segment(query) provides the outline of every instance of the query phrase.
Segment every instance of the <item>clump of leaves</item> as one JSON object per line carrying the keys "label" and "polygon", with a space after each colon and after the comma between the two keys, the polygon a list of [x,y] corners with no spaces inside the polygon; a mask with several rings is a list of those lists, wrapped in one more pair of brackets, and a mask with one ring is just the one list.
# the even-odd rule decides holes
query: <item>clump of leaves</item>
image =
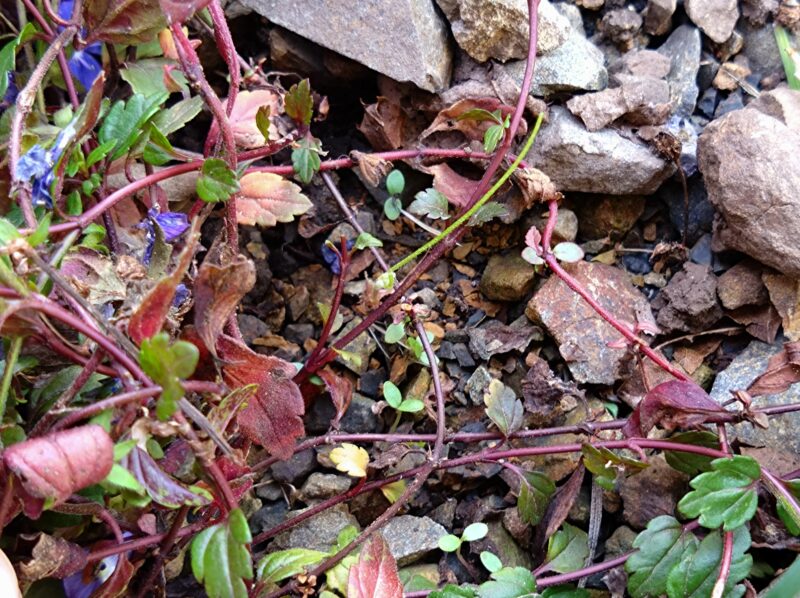
{"label": "clump of leaves", "polygon": [[226,521],[207,528],[198,534],[191,543],[191,563],[192,571],[196,579],[203,584],[207,593],[210,598],[247,598],[248,592],[244,580],[253,579],[252,557],[248,545],[252,539],[247,521],[241,510],[237,508],[230,512]]}

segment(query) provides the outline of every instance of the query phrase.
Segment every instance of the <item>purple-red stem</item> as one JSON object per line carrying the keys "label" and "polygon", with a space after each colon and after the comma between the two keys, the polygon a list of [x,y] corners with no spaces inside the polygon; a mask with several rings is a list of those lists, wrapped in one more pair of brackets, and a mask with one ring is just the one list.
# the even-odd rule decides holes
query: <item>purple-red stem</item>
{"label": "purple-red stem", "polygon": [[729,576],[732,559],[733,545],[733,531],[723,532],[723,546],[720,564],[720,570],[712,591],[711,598],[722,598],[727,581]]}

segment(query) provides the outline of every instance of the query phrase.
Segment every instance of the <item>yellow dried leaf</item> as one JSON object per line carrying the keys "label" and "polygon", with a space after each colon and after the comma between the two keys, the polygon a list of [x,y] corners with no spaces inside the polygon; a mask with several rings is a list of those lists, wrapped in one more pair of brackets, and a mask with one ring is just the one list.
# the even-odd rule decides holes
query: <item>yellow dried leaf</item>
{"label": "yellow dried leaf", "polygon": [[397,481],[381,487],[380,490],[389,502],[393,504],[397,501],[406,489],[406,480],[397,480]]}
{"label": "yellow dried leaf", "polygon": [[369,456],[366,450],[351,443],[342,443],[342,445],[332,450],[329,456],[332,462],[336,465],[336,469],[353,477],[366,477],[366,470],[369,460]]}

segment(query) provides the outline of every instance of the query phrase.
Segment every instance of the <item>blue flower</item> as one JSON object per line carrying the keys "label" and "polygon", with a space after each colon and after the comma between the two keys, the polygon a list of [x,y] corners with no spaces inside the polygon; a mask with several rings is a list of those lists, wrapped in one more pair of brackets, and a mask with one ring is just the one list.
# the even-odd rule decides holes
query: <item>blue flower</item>
{"label": "blue flower", "polygon": [[0,101],[0,113],[15,103],[18,95],[18,89],[16,85],[15,76],[13,72],[9,71],[7,74],[8,85],[4,97]]}
{"label": "blue flower", "polygon": [[[329,247],[327,243],[324,243],[321,250],[322,256],[325,262],[332,273],[337,275],[341,273],[341,261],[338,253]],[[346,247],[348,252],[352,249],[355,243],[354,238],[347,241]]]}
{"label": "blue flower", "polygon": [[119,555],[112,555],[103,559],[92,572],[87,575],[84,571],[80,571],[63,579],[63,587],[66,598],[90,598],[94,591],[110,578],[116,567],[119,559]]}
{"label": "blue flower", "polygon": [[18,181],[27,182],[32,180],[32,202],[34,206],[44,206],[52,209],[53,201],[50,190],[55,177],[54,168],[60,159],[62,154],[73,138],[76,132],[73,121],[59,132],[52,147],[46,150],[42,145],[36,144],[19,159],[14,177]]}
{"label": "blue flower", "polygon": [[[94,43],[81,50],[76,50],[68,60],[68,66],[71,73],[77,78],[84,88],[88,90],[103,70],[100,60],[102,55],[102,47],[100,43]],[[62,0],[59,4],[58,11],[59,17],[65,20],[71,19],[74,5],[74,0]]]}
{"label": "blue flower", "polygon": [[189,296],[189,291],[186,285],[182,283],[179,283],[176,288],[174,298],[172,304],[173,307],[178,307],[184,303]]}
{"label": "blue flower", "polygon": [[171,243],[178,239],[189,227],[189,223],[187,215],[183,213],[171,212],[159,213],[154,207],[148,211],[147,218],[138,226],[145,229],[147,245],[143,257],[142,261],[145,265],[149,265],[150,263],[155,242],[155,231],[153,223],[156,222],[163,232],[165,241]]}

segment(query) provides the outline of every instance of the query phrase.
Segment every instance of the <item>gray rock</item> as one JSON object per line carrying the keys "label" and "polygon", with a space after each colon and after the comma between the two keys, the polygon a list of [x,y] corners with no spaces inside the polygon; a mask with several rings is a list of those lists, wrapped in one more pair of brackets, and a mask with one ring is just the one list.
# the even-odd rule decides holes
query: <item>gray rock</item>
{"label": "gray rock", "polygon": [[488,299],[496,301],[522,301],[533,288],[535,277],[535,268],[516,254],[502,255],[494,254],[489,260],[480,281],[480,290]]}
{"label": "gray rock", "polygon": [[558,2],[552,6],[563,16],[566,17],[573,29],[585,36],[585,31],[582,16],[579,8],[575,5],[564,2]]}
{"label": "gray rock", "polygon": [[671,58],[672,67],[667,77],[670,87],[671,97],[674,107],[672,113],[687,117],[693,113],[699,92],[696,80],[700,65],[701,49],[701,36],[699,30],[690,25],[682,25],[676,29],[657,51]]}
{"label": "gray rock", "polygon": [[[576,214],[571,210],[564,208],[559,208],[557,218],[552,238],[554,244],[565,241],[570,242],[574,241],[577,236],[579,223]],[[541,231],[544,227],[548,219],[547,212],[540,214],[530,214],[523,220],[523,230],[528,230],[534,225]]]}
{"label": "gray rock", "polygon": [[[436,0],[451,22],[452,33],[460,47],[470,56],[481,63],[491,58],[504,62],[510,59],[521,59],[527,56],[529,36],[529,19],[527,2],[523,0]],[[537,54],[545,54],[552,51],[563,43],[567,38],[571,29],[569,21],[564,17],[546,0],[541,0],[538,12],[538,23]]]}
{"label": "gray rock", "polygon": [[[605,66],[603,54],[578,31],[572,30],[566,41],[554,51],[537,58],[534,70],[531,95],[541,97],[564,91],[595,91],[605,88],[609,79]],[[497,67],[514,80],[518,88],[522,83],[525,66],[525,61],[513,61]]]}
{"label": "gray rock", "polygon": [[628,52],[623,55],[619,63],[623,73],[637,76],[652,77],[658,79],[663,79],[669,74],[672,64],[669,57],[654,50],[642,49]]}
{"label": "gray rock", "polygon": [[300,494],[307,500],[310,499],[314,500],[325,499],[346,492],[350,487],[352,479],[346,476],[318,472],[314,472],[308,478],[300,490]]}
{"label": "gray rock", "polygon": [[287,341],[294,343],[302,347],[305,341],[314,337],[314,325],[309,323],[305,323],[303,324],[289,324],[285,327],[284,336]]}
{"label": "gray rock", "polygon": [[541,331],[529,323],[523,316],[510,325],[506,325],[494,320],[489,322],[478,328],[469,329],[471,350],[479,357],[484,360],[489,360],[493,355],[506,353],[514,350],[523,352],[533,340],[543,340]]}
{"label": "gray rock", "polygon": [[531,555],[526,551],[522,550],[509,532],[504,527],[502,521],[487,521],[488,531],[486,537],[476,542],[471,543],[471,551],[476,554],[485,551],[489,551],[499,557],[505,567],[523,567],[530,570],[532,563]]}
{"label": "gray rock", "polygon": [[[344,347],[345,352],[355,355],[357,359],[347,358],[340,355],[335,361],[343,365],[358,375],[363,374],[369,367],[369,360],[371,355],[377,348],[377,343],[369,333],[364,332]],[[351,330],[361,323],[362,318],[355,317],[345,325],[339,335],[339,338],[345,335]]]}
{"label": "gray rock", "polygon": [[631,230],[644,211],[647,200],[642,196],[589,196],[584,201],[576,202],[575,209],[578,216],[579,230],[582,236],[587,239],[599,239],[608,237],[614,240],[620,239]]}
{"label": "gray rock", "polygon": [[617,119],[624,116],[627,122],[637,125],[661,125],[668,117],[671,109],[669,84],[665,81],[655,77],[618,74],[614,78],[620,87],[573,97],[567,103],[567,109],[582,120],[587,130],[594,132],[604,128]]}
{"label": "gray rock", "polygon": [[271,21],[321,45],[359,62],[398,81],[409,81],[428,91],[440,91],[448,86],[452,57],[448,42],[446,25],[437,12],[431,0],[379,0],[351,3],[345,8],[335,0],[241,0],[242,4],[251,8]]}
{"label": "gray rock", "polygon": [[[732,399],[731,391],[746,389],[754,380],[768,368],[769,359],[782,350],[782,343],[771,345],[758,341],[752,341],[746,349],[733,360],[729,366],[716,377],[710,395],[721,404]],[[796,433],[800,425],[800,412],[794,412],[769,418],[769,428],[765,430],[753,426],[748,422],[729,427],[742,442],[758,446],[765,446],[776,449],[790,450],[800,454],[800,436]],[[786,405],[800,401],[800,384],[795,384],[782,393],[756,397],[753,401],[753,406],[758,407]]]}
{"label": "gray rock", "polygon": [[707,36],[717,43],[724,43],[731,35],[739,16],[738,4],[737,0],[685,0],[684,6],[688,16]]}
{"label": "gray rock", "polygon": [[283,522],[286,518],[288,508],[284,500],[280,500],[266,505],[261,508],[249,518],[249,524],[251,531],[254,535],[273,528]]}
{"label": "gray rock", "polygon": [[621,8],[608,11],[603,17],[598,25],[598,29],[602,32],[605,37],[609,39],[621,49],[626,50],[632,47],[634,39],[641,28],[643,23],[642,17],[634,10]]}
{"label": "gray rock", "polygon": [[687,476],[671,468],[660,455],[649,460],[649,467],[633,475],[623,477],[619,483],[619,493],[624,505],[623,518],[627,524],[636,529],[644,529],[652,519],[662,515],[673,515],[677,504],[687,491]]}
{"label": "gray rock", "polygon": [[[353,433],[362,432],[366,433],[377,432],[380,426],[380,420],[372,409],[377,402],[358,393],[353,393],[353,397],[349,406],[341,420],[339,428],[342,432]],[[330,400],[317,400],[306,417],[306,427],[309,432],[322,433],[327,431],[331,422],[335,415],[335,409]]]}
{"label": "gray rock", "polygon": [[637,532],[628,527],[623,525],[616,529],[608,538],[605,542],[605,559],[609,560],[622,555],[630,551],[637,536]]}
{"label": "gray rock", "polygon": [[453,345],[453,354],[460,367],[465,368],[470,368],[475,366],[475,362],[466,344],[462,343],[457,343]]}
{"label": "gray rock", "polygon": [[687,262],[680,271],[672,278],[653,303],[653,308],[660,309],[657,319],[658,326],[665,332],[697,332],[705,330],[722,317],[722,310],[717,300],[716,287],[716,279],[710,267]]}
{"label": "gray rock", "polygon": [[[627,375],[631,360],[630,352],[626,349],[611,348],[607,345],[620,339],[620,333],[604,320],[560,279],[552,275],[534,295],[526,309],[526,315],[535,323],[543,325],[558,343],[560,352],[577,382],[610,385]],[[631,283],[626,273],[617,268],[590,262],[580,262],[570,266],[570,273],[586,288],[590,288],[595,299],[606,309],[624,321],[654,323],[648,301]]]}
{"label": "gray rock", "polygon": [[748,305],[764,305],[769,299],[766,287],[762,279],[764,268],[752,261],[746,259],[734,266],[719,277],[717,288],[718,295],[723,306],[727,309],[733,310]]}
{"label": "gray rock", "polygon": [[488,369],[484,366],[479,366],[468,380],[465,387],[465,391],[469,397],[473,405],[482,405],[485,392],[493,378]]}
{"label": "gray rock", "polygon": [[647,33],[654,35],[662,35],[670,30],[672,22],[672,16],[676,10],[677,0],[648,0],[645,15],[644,28]]}
{"label": "gray rock", "polygon": [[[351,515],[346,505],[341,504],[324,511],[304,521],[293,528],[277,536],[270,546],[278,549],[301,548],[329,552],[336,544],[338,535],[342,530],[351,525],[360,530],[358,522],[355,517]],[[288,512],[289,518],[300,514],[307,509]]]}
{"label": "gray rock", "polygon": [[744,53],[752,70],[764,76],[776,73],[783,73],[783,66],[775,39],[773,26],[754,27],[750,25],[744,25],[743,32],[745,42]]}
{"label": "gray rock", "polygon": [[271,472],[274,479],[279,482],[292,484],[296,484],[316,467],[316,459],[314,451],[308,448],[307,450],[295,453],[290,459],[277,462],[271,468]]}
{"label": "gray rock", "polygon": [[[621,195],[651,194],[674,172],[674,166],[657,156],[648,145],[637,139],[624,136],[616,130],[608,129],[589,133],[580,121],[563,108],[555,106],[551,109],[550,122],[541,128],[537,141],[537,149],[532,160],[534,166],[546,173],[561,192],[574,191]],[[624,177],[619,176],[619,172],[626,172]]]}
{"label": "gray rock", "polygon": [[780,0],[743,0],[742,5],[742,11],[743,15],[747,20],[756,25],[764,25],[768,18],[774,14],[778,9],[780,4]]}
{"label": "gray rock", "polygon": [[800,132],[800,93],[785,87],[781,87],[767,92],[762,92],[759,97],[753,100],[748,104],[748,108],[753,108],[777,119],[789,127],[792,131]]}
{"label": "gray rock", "polygon": [[438,547],[438,539],[447,534],[446,529],[428,517],[419,517],[408,515],[403,515],[391,519],[382,530],[382,534],[388,545],[392,556],[396,559],[398,566],[404,566],[414,562]]}
{"label": "gray rock", "polygon": [[715,239],[724,246],[740,251],[788,275],[800,276],[800,246],[797,242],[797,235],[800,230],[800,196],[796,193],[800,185],[800,162],[796,158],[797,149],[800,145],[800,132],[755,109],[748,108],[729,113],[708,125],[699,140],[698,151],[699,165],[709,192],[709,198],[719,212],[720,220]]}

